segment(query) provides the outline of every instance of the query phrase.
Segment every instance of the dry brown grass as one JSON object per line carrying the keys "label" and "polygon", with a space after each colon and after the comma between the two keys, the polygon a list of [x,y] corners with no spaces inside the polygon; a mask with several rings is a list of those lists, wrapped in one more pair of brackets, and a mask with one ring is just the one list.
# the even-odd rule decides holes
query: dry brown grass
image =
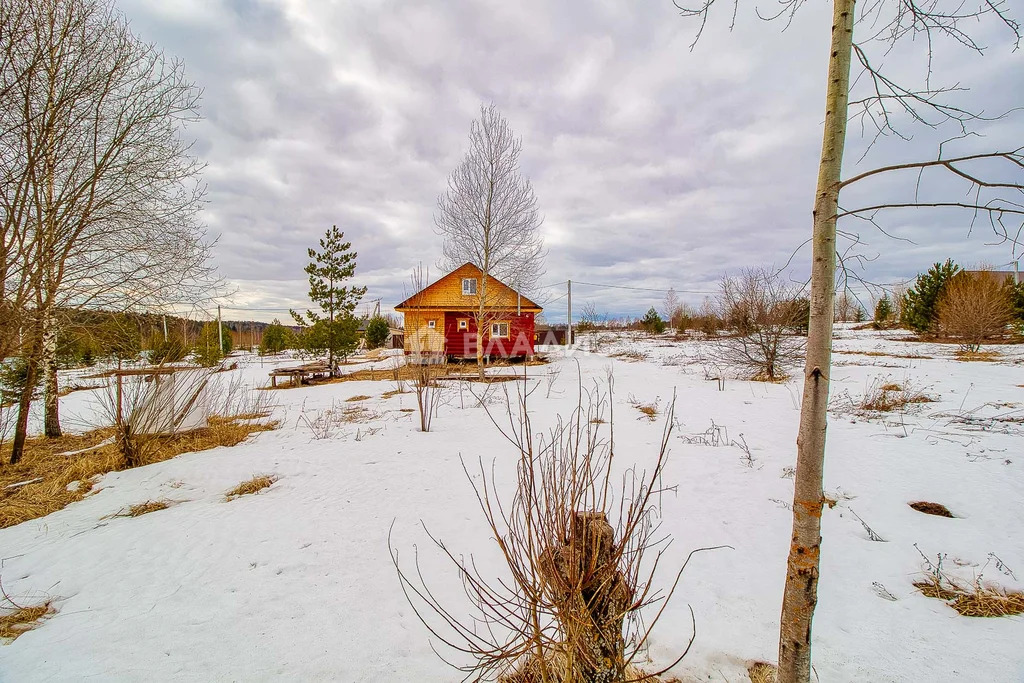
{"label": "dry brown grass", "polygon": [[909,506],[915,510],[926,514],[950,518],[956,517],[950,512],[946,506],[938,503],[923,501],[909,503]]}
{"label": "dry brown grass", "polygon": [[[85,497],[93,487],[92,477],[124,469],[123,458],[113,443],[100,445],[115,433],[109,426],[78,435],[69,434],[56,439],[34,438],[28,440],[22,460],[17,465],[0,465],[0,529],[47,515]],[[158,462],[186,453],[239,444],[252,434],[277,428],[278,422],[260,423],[242,421],[258,416],[211,417],[207,427],[159,438],[161,442],[145,465]],[[40,481],[15,488],[6,488],[10,485],[35,479]],[[9,447],[0,452],[0,461],[7,462],[9,458]],[[65,456],[60,453],[91,449],[80,454]],[[67,488],[74,482],[79,482],[73,491]]]}
{"label": "dry brown grass", "polygon": [[931,574],[913,584],[923,595],[945,601],[961,615],[972,617],[997,617],[1024,614],[1024,592],[1008,592],[976,584],[965,586],[944,581]]}
{"label": "dry brown grass", "polygon": [[356,395],[344,400],[348,402],[355,402],[367,400],[371,398],[370,396],[366,395]]}
{"label": "dry brown grass", "polygon": [[[909,353],[908,354],[890,353],[878,351],[868,351],[842,350],[836,349],[833,353],[837,354],[856,355],[860,355],[872,357],[888,357],[906,359],[932,359],[933,356]],[[912,341],[917,341],[916,338]]]}
{"label": "dry brown grass", "polygon": [[14,607],[12,611],[0,616],[0,638],[12,641],[24,633],[38,626],[44,618],[55,612],[49,600],[41,604],[28,607]]}
{"label": "dry brown grass", "polygon": [[754,662],[748,669],[748,673],[751,683],[775,683],[777,675],[777,667],[771,663],[765,662]]}
{"label": "dry brown grass", "polygon": [[790,379],[790,375],[777,370],[774,376],[770,376],[765,371],[761,371],[750,377],[750,381],[761,382],[774,383],[778,384],[785,383]]}
{"label": "dry brown grass", "polygon": [[959,351],[954,355],[954,359],[965,362],[997,362],[1003,359],[1003,355],[995,351]]}
{"label": "dry brown grass", "polygon": [[933,402],[934,400],[922,391],[907,384],[900,384],[876,379],[867,389],[857,408],[867,412],[886,412],[902,409],[909,405]]}
{"label": "dry brown grass", "polygon": [[384,392],[380,398],[387,399],[397,395],[412,393],[410,390],[402,389],[395,389]]}
{"label": "dry brown grass", "polygon": [[125,511],[118,514],[117,516],[137,517],[142,515],[161,510],[166,509],[171,505],[165,501],[147,501],[147,502],[136,504],[131,506]]}
{"label": "dry brown grass", "polygon": [[226,499],[230,501],[243,495],[255,494],[266,488],[270,487],[277,479],[271,475],[257,475],[250,479],[242,482],[224,494]]}
{"label": "dry brown grass", "polygon": [[[364,369],[342,375],[338,377],[325,379],[317,381],[316,385],[356,381],[407,382],[412,383],[417,377],[417,365],[402,365],[397,368],[377,369]],[[441,379],[457,379],[469,381],[480,381],[476,373],[475,366],[467,363],[464,374],[450,374],[437,377]],[[532,366],[548,364],[547,360],[538,359],[524,363],[517,363],[497,362],[488,364],[487,368]],[[488,383],[521,380],[523,375],[506,375],[487,376],[483,382]],[[293,385],[289,382],[282,382],[276,387],[262,387],[263,390],[272,391],[283,390],[309,385]],[[396,390],[386,394],[407,393],[404,391]],[[449,365],[449,370],[454,366]]]}
{"label": "dry brown grass", "polygon": [[637,350],[623,350],[609,355],[609,357],[623,360],[629,362],[639,362],[646,361],[649,355],[645,352]]}
{"label": "dry brown grass", "polygon": [[647,419],[652,422],[656,420],[659,413],[659,407],[657,402],[653,403],[646,403],[641,401],[631,394],[627,400],[630,405],[635,408]]}

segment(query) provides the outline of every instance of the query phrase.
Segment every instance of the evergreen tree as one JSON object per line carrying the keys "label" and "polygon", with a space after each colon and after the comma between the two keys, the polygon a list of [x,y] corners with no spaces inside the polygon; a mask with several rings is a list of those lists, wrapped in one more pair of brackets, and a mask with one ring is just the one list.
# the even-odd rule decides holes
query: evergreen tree
{"label": "evergreen tree", "polygon": [[893,316],[893,311],[891,302],[887,295],[883,295],[876,304],[874,314],[874,322],[880,325],[889,322]]}
{"label": "evergreen tree", "polygon": [[278,319],[274,319],[272,323],[264,329],[259,348],[259,354],[264,355],[269,353],[276,354],[290,346],[291,331],[283,326]]}
{"label": "evergreen tree", "polygon": [[381,347],[386,343],[389,332],[389,325],[383,317],[377,316],[370,320],[367,325],[365,334],[368,346],[371,348],[377,348]]}
{"label": "evergreen tree", "polygon": [[333,226],[319,242],[321,250],[308,249],[309,263],[304,270],[309,277],[310,289],[308,295],[311,301],[319,306],[322,313],[307,310],[305,316],[295,311],[289,311],[300,326],[320,326],[317,334],[323,336],[322,342],[329,356],[329,366],[333,375],[335,364],[335,355],[345,357],[354,350],[358,342],[358,324],[353,315],[354,309],[366,291],[366,287],[342,286],[341,283],[353,277],[355,271],[357,253],[350,251],[352,243],[344,242],[344,233]]}
{"label": "evergreen tree", "polygon": [[1012,310],[1013,324],[1019,331],[1024,332],[1024,281],[1014,284],[1012,279],[1008,279],[1009,297]]}
{"label": "evergreen tree", "polygon": [[640,324],[643,329],[650,334],[660,334],[665,331],[666,325],[654,307],[651,307],[644,317],[640,320]]}
{"label": "evergreen tree", "polygon": [[223,334],[223,346],[221,342],[221,336],[218,332],[218,325],[216,321],[211,321],[204,325],[197,339],[194,349],[197,362],[204,367],[213,366],[220,362],[233,348],[230,330],[226,325],[221,324],[221,330]]}
{"label": "evergreen tree", "polygon": [[902,322],[916,332],[921,333],[927,332],[937,320],[936,308],[945,287],[948,283],[961,269],[949,259],[944,264],[936,263],[924,274],[918,275],[914,287],[908,290],[904,298],[902,310]]}

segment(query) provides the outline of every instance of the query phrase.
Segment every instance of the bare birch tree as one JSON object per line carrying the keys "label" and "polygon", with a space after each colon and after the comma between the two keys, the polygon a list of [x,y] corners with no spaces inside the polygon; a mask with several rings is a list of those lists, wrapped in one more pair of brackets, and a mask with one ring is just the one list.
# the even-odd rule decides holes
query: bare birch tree
{"label": "bare birch tree", "polygon": [[[202,167],[181,135],[182,124],[198,119],[199,90],[184,77],[182,65],[136,37],[109,0],[0,0],[4,13],[22,17],[22,37],[16,44],[7,32],[0,38],[7,60],[0,89],[0,129],[5,130],[1,153],[5,223],[22,251],[23,272],[17,274],[33,293],[20,310],[31,374],[45,374],[46,435],[59,436],[55,344],[61,316],[70,309],[87,307],[123,310],[196,300],[199,290],[212,284],[208,244],[198,218],[204,190],[197,177]],[[12,454],[16,461],[24,442],[28,403],[23,399]]]}
{"label": "bare birch tree", "polygon": [[482,379],[484,353],[483,334],[498,294],[489,279],[496,278],[519,293],[529,293],[542,275],[545,251],[540,230],[543,220],[537,208],[537,200],[530,181],[520,170],[521,139],[516,137],[507,121],[493,104],[481,107],[480,118],[471,124],[469,139],[469,148],[463,160],[449,176],[447,190],[439,197],[435,223],[444,240],[443,253],[445,270],[452,270],[468,262],[478,267],[482,275],[477,294],[476,331],[478,369]]}
{"label": "bare birch tree", "polygon": [[[778,683],[810,681],[812,620],[816,603],[820,560],[823,469],[831,362],[831,347],[837,259],[837,220],[851,216],[881,230],[878,220],[886,211],[913,208],[945,208],[966,211],[975,220],[986,220],[998,239],[1018,247],[1024,208],[1019,195],[1024,189],[1024,148],[951,152],[978,143],[969,126],[982,117],[955,104],[953,97],[961,88],[932,85],[932,48],[939,44],[956,44],[980,54],[983,48],[972,38],[967,26],[988,18],[1009,30],[1019,47],[1021,26],[1010,15],[1006,1],[982,0],[974,6],[957,0],[870,0],[856,13],[855,0],[833,0],[823,137],[813,212],[809,327],[794,483],[793,528],[782,608],[778,671]],[[843,178],[843,164],[848,121],[852,113],[875,131],[873,142],[889,137],[909,139],[898,129],[902,120],[931,127],[953,126],[951,139],[939,145],[935,158],[885,166]],[[882,72],[870,56],[872,46],[888,52],[897,42],[916,40],[927,52],[927,70],[922,88],[907,87]],[[840,192],[856,183],[910,172],[918,175],[912,194],[905,199],[866,202],[864,206],[840,207]],[[716,0],[699,0],[694,4],[673,0],[682,15],[699,19],[698,40]],[[966,193],[950,202],[948,193],[925,194],[928,185],[937,180],[962,182]],[[780,0],[778,13],[768,18],[792,19],[804,0]],[[864,94],[851,97],[851,67],[855,60],[861,71],[857,79]],[[854,42],[855,23],[864,31],[863,40]],[[740,0],[732,0],[733,17]]]}

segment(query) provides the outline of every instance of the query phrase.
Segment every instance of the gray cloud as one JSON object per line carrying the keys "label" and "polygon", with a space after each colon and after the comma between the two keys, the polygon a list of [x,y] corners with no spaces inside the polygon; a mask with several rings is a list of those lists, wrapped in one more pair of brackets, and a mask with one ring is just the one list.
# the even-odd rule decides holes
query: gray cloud
{"label": "gray cloud", "polygon": [[[482,102],[495,102],[524,140],[524,170],[534,182],[544,215],[549,252],[545,284],[572,280],[656,288],[674,286],[697,304],[723,273],[754,265],[786,263],[808,234],[819,150],[830,8],[806,4],[786,32],[742,9],[733,32],[726,12],[713,17],[694,51],[689,49],[697,25],[678,16],[671,3],[593,2],[583,6],[534,0],[518,2],[322,2],[243,0],[125,0],[120,5],[139,34],[184,60],[189,76],[204,88],[203,122],[188,129],[208,166],[209,205],[205,215],[211,232],[220,235],[216,258],[223,275],[238,288],[231,305],[259,310],[305,306],[304,254],[332,223],[340,226],[359,253],[358,279],[386,308],[402,300],[410,269],[420,262],[433,266],[441,253],[431,214],[447,175],[462,156],[469,124]],[[864,266],[863,276],[883,282],[906,279],[939,258],[1004,263],[1012,258],[1008,246],[987,246],[983,227],[968,235],[970,216],[925,211],[885,216],[887,230],[916,244],[891,240],[871,226],[848,222],[866,240],[865,252],[879,257]],[[972,86],[959,100],[991,112],[1011,108],[1024,85],[1021,54],[1011,53],[1006,34],[984,29],[985,59],[942,47],[934,64],[937,81]],[[929,154],[950,131],[914,131],[913,140],[883,139],[858,163],[868,141],[852,122],[847,171]],[[614,314],[638,313],[661,300],[660,293],[579,286],[573,297]],[[886,68],[916,84],[921,76],[920,43],[885,56]],[[907,190],[906,180],[882,182],[843,199],[891,197]],[[984,124],[988,143],[1009,142],[1019,135],[1013,121]],[[804,250],[792,262],[792,277],[801,278],[810,255]],[[271,319],[283,311],[234,312],[232,316]],[[563,317],[564,299],[553,303],[548,318]],[[551,299],[564,293],[559,284],[545,290]],[[959,192],[960,186],[942,185],[936,192]]]}

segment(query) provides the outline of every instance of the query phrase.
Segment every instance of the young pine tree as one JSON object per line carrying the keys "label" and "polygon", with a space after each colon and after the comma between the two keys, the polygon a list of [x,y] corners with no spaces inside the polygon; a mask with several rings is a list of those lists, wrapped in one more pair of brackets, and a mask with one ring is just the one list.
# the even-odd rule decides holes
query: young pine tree
{"label": "young pine tree", "polygon": [[929,331],[937,322],[937,306],[945,287],[961,269],[950,258],[944,264],[936,263],[925,273],[917,276],[914,287],[907,291],[903,301],[902,312],[902,322],[916,332],[921,333]]}
{"label": "young pine tree", "polygon": [[366,291],[366,287],[342,286],[343,282],[352,278],[355,272],[357,253],[350,251],[351,243],[344,241],[344,233],[333,226],[319,242],[321,252],[308,248],[309,263],[305,269],[310,282],[309,299],[320,307],[322,314],[307,309],[305,316],[294,311],[289,311],[299,325],[319,327],[322,333],[332,375],[335,370],[335,356],[346,357],[357,345],[358,324],[353,315],[353,311]]}
{"label": "young pine tree", "polygon": [[891,302],[887,295],[883,295],[876,303],[874,314],[874,322],[880,325],[888,323],[893,318],[893,310]]}
{"label": "young pine tree", "polygon": [[640,322],[641,327],[649,334],[662,334],[665,330],[667,326],[653,306],[645,315]]}
{"label": "young pine tree", "polygon": [[272,323],[266,327],[263,333],[259,348],[260,355],[272,354],[276,354],[289,347],[291,331],[284,327],[278,319],[274,319]]}
{"label": "young pine tree", "polygon": [[368,322],[365,335],[366,336],[367,344],[370,348],[378,348],[384,346],[387,340],[390,329],[387,320],[377,315]]}

